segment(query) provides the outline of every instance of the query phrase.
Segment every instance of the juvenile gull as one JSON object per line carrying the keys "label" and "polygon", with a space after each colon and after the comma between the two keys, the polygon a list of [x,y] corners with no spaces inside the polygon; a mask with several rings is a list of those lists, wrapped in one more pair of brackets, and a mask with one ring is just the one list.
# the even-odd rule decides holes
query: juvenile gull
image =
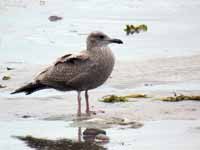
{"label": "juvenile gull", "polygon": [[12,94],[23,92],[27,95],[39,90],[51,88],[62,91],[71,91],[75,90],[78,94],[77,101],[78,99],[78,112],[77,112],[80,117],[81,113],[81,92],[85,90],[86,109],[86,113],[90,115],[88,90],[96,88],[101,85],[107,80],[111,73],[113,69],[115,60],[114,56],[111,50],[108,46],[111,43],[115,43],[120,44],[124,43],[118,39],[113,39],[101,32],[91,32],[87,38],[87,49],[77,54],[67,54],[59,58],[55,63],[44,70],[30,83],[18,89],[11,93]]}

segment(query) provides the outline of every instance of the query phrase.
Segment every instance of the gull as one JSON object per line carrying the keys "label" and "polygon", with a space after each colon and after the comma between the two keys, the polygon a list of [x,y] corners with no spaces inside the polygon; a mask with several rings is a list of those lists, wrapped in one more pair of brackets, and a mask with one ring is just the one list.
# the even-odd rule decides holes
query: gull
{"label": "gull", "polygon": [[77,96],[78,106],[77,115],[81,117],[81,92],[85,90],[86,109],[86,113],[89,114],[91,113],[89,105],[89,98],[88,91],[96,88],[103,84],[109,77],[113,69],[115,61],[114,55],[112,50],[107,46],[112,43],[122,44],[123,42],[119,39],[110,38],[109,36],[104,33],[99,31],[96,31],[89,34],[87,38],[86,45],[86,50],[81,51],[76,54],[67,54],[57,59],[57,61],[38,74],[33,81],[17,89],[13,92],[11,94],[19,93],[23,92],[27,95],[40,90],[52,88],[61,91],[77,91]]}

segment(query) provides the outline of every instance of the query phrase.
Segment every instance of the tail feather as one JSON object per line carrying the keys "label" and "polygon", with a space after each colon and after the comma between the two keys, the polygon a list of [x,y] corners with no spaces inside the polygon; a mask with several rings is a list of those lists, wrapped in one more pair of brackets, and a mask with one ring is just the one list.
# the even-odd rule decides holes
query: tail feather
{"label": "tail feather", "polygon": [[28,95],[34,92],[39,90],[47,88],[46,87],[46,86],[40,83],[34,82],[36,83],[30,83],[24,86],[22,86],[22,87],[17,89],[13,92],[10,94],[14,94],[23,92],[27,95]]}

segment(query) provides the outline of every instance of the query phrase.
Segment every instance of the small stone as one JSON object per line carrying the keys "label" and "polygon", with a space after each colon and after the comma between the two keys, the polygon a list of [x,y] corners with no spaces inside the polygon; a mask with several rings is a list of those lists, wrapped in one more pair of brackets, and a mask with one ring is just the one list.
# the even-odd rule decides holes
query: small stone
{"label": "small stone", "polygon": [[0,88],[5,88],[7,86],[4,86],[0,84]]}
{"label": "small stone", "polygon": [[144,86],[152,86],[152,84],[145,83]]}
{"label": "small stone", "polygon": [[54,16],[50,16],[48,19],[53,22],[60,20],[62,20],[62,17],[57,16],[53,15]]}
{"label": "small stone", "polygon": [[197,111],[197,109],[193,108],[192,107],[191,111]]}
{"label": "small stone", "polygon": [[109,141],[109,137],[104,134],[98,134],[97,136],[96,134],[95,141],[96,142],[108,142]]}
{"label": "small stone", "polygon": [[9,70],[14,70],[14,68],[7,67],[6,69]]}
{"label": "small stone", "polygon": [[10,80],[12,78],[9,76],[3,76],[2,80]]}
{"label": "small stone", "polygon": [[28,115],[23,115],[22,118],[30,118],[32,116]]}

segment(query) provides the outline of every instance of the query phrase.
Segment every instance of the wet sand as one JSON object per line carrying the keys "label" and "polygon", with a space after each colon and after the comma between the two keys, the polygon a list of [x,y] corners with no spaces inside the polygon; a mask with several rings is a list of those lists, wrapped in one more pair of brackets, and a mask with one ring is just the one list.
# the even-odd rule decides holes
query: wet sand
{"label": "wet sand", "polygon": [[[200,89],[199,85],[200,69],[198,64],[200,56],[196,56],[167,58],[163,59],[157,59],[149,61],[129,62],[117,63],[113,73],[106,84],[97,89],[91,91],[90,94],[91,104],[94,110],[103,110],[107,113],[100,115],[115,115],[116,112],[120,112],[121,116],[137,120],[175,119],[199,119],[200,110],[198,108],[200,103],[191,101],[174,103],[168,103],[155,100],[162,96],[171,96],[175,93],[180,94],[198,95]],[[60,92],[53,90],[46,90],[40,91],[28,96],[22,94],[14,95],[10,95],[11,91],[33,79],[36,73],[45,66],[16,63],[6,63],[0,66],[2,74],[11,76],[11,79],[6,81],[1,81],[1,84],[7,86],[7,88],[1,88],[1,106],[2,106],[0,115],[2,119],[8,119],[27,114],[37,118],[45,118],[54,115],[72,115],[76,113],[76,92]],[[151,98],[143,99],[135,99],[134,102],[114,104],[107,104],[97,101],[103,96],[112,94],[121,95],[131,94],[132,93],[144,93],[152,97]],[[16,69],[7,71],[5,67],[12,67]],[[84,101],[82,101],[82,105],[84,106]],[[6,108],[12,108],[9,110]]]}
{"label": "wet sand", "polygon": [[[169,102],[163,102],[156,99],[163,96],[171,96],[176,92],[177,94],[198,95],[200,90],[199,85],[199,56],[192,56],[188,57],[179,57],[150,60],[152,61],[118,62],[111,77],[106,84],[99,88],[90,92],[91,105],[92,110],[101,111],[83,121],[76,124],[76,111],[77,107],[76,100],[76,92],[68,92],[64,93],[53,90],[46,90],[27,96],[22,94],[16,95],[10,95],[9,93],[19,86],[32,79],[36,72],[46,66],[20,63],[3,63],[0,70],[2,74],[11,76],[10,80],[0,82],[8,88],[2,88],[0,96],[0,123],[2,124],[1,133],[3,133],[1,138],[3,142],[1,142],[0,146],[7,149],[12,149],[13,145],[17,145],[15,149],[28,149],[22,142],[12,138],[13,135],[19,136],[28,135],[52,139],[61,138],[67,138],[76,140],[78,127],[86,128],[87,127],[95,127],[105,129],[110,139],[109,143],[103,146],[110,150],[119,149],[144,149],[148,148],[155,149],[186,149],[197,150],[200,146],[198,142],[199,136],[198,126],[200,118],[200,103],[195,101]],[[130,102],[109,104],[98,101],[103,96],[111,94],[122,95],[130,94],[137,93],[147,94],[151,98],[133,99]],[[114,119],[122,119],[142,123],[145,125],[138,129],[131,129],[126,126],[119,126],[115,121],[108,126],[104,123]],[[15,70],[6,70],[5,67],[13,67]],[[84,112],[85,103],[83,99],[82,103]],[[6,141],[10,141],[12,143],[9,147]],[[3,139],[6,134],[7,140]]]}
{"label": "wet sand", "polygon": [[[144,150],[142,149],[163,150],[200,150],[199,137],[200,103],[196,101],[163,102],[156,99],[162,96],[171,96],[175,94],[199,95],[200,91],[200,69],[199,64],[200,60],[199,41],[200,33],[199,27],[200,23],[199,18],[200,3],[198,1],[162,0],[157,0],[153,3],[147,0],[125,0],[121,1],[117,0],[108,1],[102,0],[73,1],[59,0],[55,1],[51,0],[30,0],[10,1],[2,0],[0,4],[1,21],[0,28],[0,79],[4,76],[11,76],[10,80],[0,81],[0,84],[7,88],[0,88],[0,149],[13,150],[26,150],[31,149],[22,141],[12,136],[25,136],[29,135],[39,138],[46,138],[52,140],[63,138],[72,139],[77,141],[79,128],[95,127],[104,129],[110,139],[108,144],[100,145],[111,150]],[[64,54],[84,48],[86,35],[93,30],[101,30],[113,37],[122,39],[124,42],[124,46],[111,46],[116,55],[117,61],[114,71],[108,81],[102,86],[94,90],[90,91],[90,99],[92,110],[103,112],[90,117],[83,117],[81,121],[77,121],[76,113],[77,107],[76,96],[76,92],[68,92],[64,93],[53,90],[46,90],[27,96],[22,94],[16,95],[10,95],[10,92],[33,79],[36,73],[47,66],[42,64],[47,64],[53,61],[58,57]],[[110,104],[97,101],[103,96],[112,94],[121,95],[133,94],[133,93],[147,94],[151,98],[139,99],[131,99],[131,102]],[[123,30],[126,24],[135,24],[133,25],[146,24],[148,27],[148,32],[127,36]],[[144,125],[137,128],[130,128],[129,125],[119,125],[120,120],[141,124]],[[56,22],[51,22],[47,19],[52,15],[58,15],[64,19]],[[82,103],[84,112],[85,103],[83,99]],[[7,67],[15,69],[7,70]]]}

